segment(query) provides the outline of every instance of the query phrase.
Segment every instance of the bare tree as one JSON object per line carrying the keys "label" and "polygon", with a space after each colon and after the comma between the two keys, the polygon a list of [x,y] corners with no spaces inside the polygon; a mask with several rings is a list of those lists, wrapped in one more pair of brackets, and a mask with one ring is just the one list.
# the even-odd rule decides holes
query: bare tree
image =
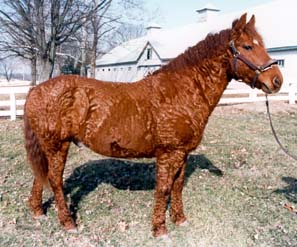
{"label": "bare tree", "polygon": [[[87,63],[91,63],[91,77],[95,76],[96,59],[100,53],[108,47],[116,45],[122,40],[128,39],[128,35],[121,35],[120,39],[119,33],[128,32],[131,38],[132,29],[127,26],[124,29],[125,23],[129,23],[129,18],[137,21],[137,16],[144,16],[139,14],[133,14],[135,9],[142,10],[142,0],[0,0],[1,7],[0,12],[0,51],[4,51],[7,56],[17,56],[22,57],[31,61],[31,67],[32,83],[35,84],[37,76],[40,82],[52,77],[56,60],[58,55],[60,64],[65,60],[70,58],[74,59],[74,68],[79,64],[81,68],[81,75],[85,75],[85,70]],[[134,31],[133,38],[141,34]],[[143,19],[138,19],[138,21],[143,21]]]}
{"label": "bare tree", "polygon": [[[112,18],[107,15],[107,13],[111,6],[112,1],[110,1],[105,7],[102,14],[100,15],[99,16],[96,12],[90,20],[90,23],[89,28],[92,35],[92,38],[90,48],[90,77],[95,78],[96,59],[98,54],[98,43],[101,37],[102,37],[107,33],[114,29],[114,27],[110,24],[113,22],[117,21],[119,17],[116,17]],[[96,4],[97,4],[99,0],[91,0]]]}
{"label": "bare tree", "polygon": [[113,35],[114,39],[113,38],[112,46],[116,46],[129,40],[137,38],[145,35],[146,33],[146,28],[143,23],[137,24],[123,23],[125,24],[121,25],[117,30],[116,29]]}
{"label": "bare tree", "polygon": [[[143,23],[147,22],[150,18],[142,18],[146,16],[139,12],[143,13],[143,5],[144,5],[142,0],[111,0],[105,7],[100,14],[96,13],[92,16],[88,25],[88,32],[92,38],[89,43],[90,55],[90,77],[95,77],[96,61],[98,55],[103,54],[105,49],[107,50],[129,39],[138,37],[144,35],[143,28],[140,32],[140,28],[136,27],[143,27]],[[99,0],[91,0],[95,6]],[[137,23],[142,23],[140,24],[132,24],[131,21]]]}
{"label": "bare tree", "polygon": [[35,84],[36,82],[36,58],[37,50],[36,46],[34,42],[34,30],[32,24],[32,14],[33,10],[29,0],[17,1],[5,1],[1,0],[0,3],[2,7],[0,11],[0,33],[1,31],[0,49],[3,53],[6,58],[10,56],[16,56],[31,60],[31,71],[32,83]]}
{"label": "bare tree", "polygon": [[63,44],[57,49],[57,54],[56,52],[57,58],[57,62],[60,68],[60,72],[63,73],[70,73],[70,71],[65,72],[62,68],[62,67],[66,67],[71,65],[72,69],[72,73],[73,72],[77,73],[80,69],[82,63],[81,58],[81,40],[80,33],[79,31],[76,35],[68,39],[68,41]]}
{"label": "bare tree", "polygon": [[2,67],[3,67],[3,69],[4,75],[6,79],[8,82],[12,79],[13,71],[12,67],[9,65],[5,63],[4,63]]}
{"label": "bare tree", "polygon": [[99,0],[96,5],[79,0],[0,0],[2,7],[0,11],[0,23],[2,26],[2,33],[5,33],[5,39],[0,41],[0,49],[7,51],[16,56],[20,56],[32,60],[32,71],[36,70],[36,63],[39,63],[39,80],[43,81],[52,77],[56,58],[57,48],[64,43],[80,29],[89,19],[94,13],[104,9],[110,0]]}

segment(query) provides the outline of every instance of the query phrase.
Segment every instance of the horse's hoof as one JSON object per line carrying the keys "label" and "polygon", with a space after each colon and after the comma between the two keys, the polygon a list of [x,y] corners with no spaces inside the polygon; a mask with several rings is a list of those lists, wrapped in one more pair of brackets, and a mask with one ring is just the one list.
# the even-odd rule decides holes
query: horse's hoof
{"label": "horse's hoof", "polygon": [[47,219],[47,216],[44,214],[40,214],[42,215],[34,215],[33,218],[34,220],[43,221]]}
{"label": "horse's hoof", "polygon": [[155,228],[153,231],[153,236],[156,238],[161,238],[163,236],[168,236],[168,232],[166,228],[167,227],[162,226],[164,227]]}
{"label": "horse's hoof", "polygon": [[178,224],[178,226],[184,227],[188,227],[189,225],[189,223],[186,219],[185,221]]}
{"label": "horse's hoof", "polygon": [[78,229],[75,227],[76,228],[65,229],[67,233],[74,234],[75,234],[79,233]]}
{"label": "horse's hoof", "polygon": [[166,240],[170,239],[169,234],[164,234],[159,236],[156,238],[162,240]]}
{"label": "horse's hoof", "polygon": [[68,222],[61,222],[61,223],[63,226],[65,231],[71,233],[76,233],[78,232],[77,227],[74,221],[72,219],[70,220],[66,221]]}
{"label": "horse's hoof", "polygon": [[172,242],[172,241],[169,235],[168,234],[165,234],[161,235],[155,238],[161,242],[166,244],[166,246],[171,246]]}

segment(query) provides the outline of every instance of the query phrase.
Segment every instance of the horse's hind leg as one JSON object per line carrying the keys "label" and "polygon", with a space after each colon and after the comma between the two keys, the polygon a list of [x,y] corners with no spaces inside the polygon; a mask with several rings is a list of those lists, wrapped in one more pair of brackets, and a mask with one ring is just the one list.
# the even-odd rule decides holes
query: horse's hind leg
{"label": "horse's hind leg", "polygon": [[62,144],[61,149],[53,154],[48,155],[49,166],[48,175],[49,182],[51,186],[54,193],[54,197],[58,210],[58,217],[60,222],[64,227],[65,230],[69,230],[75,228],[76,226],[72,218],[64,197],[63,188],[63,173],[67,156],[68,151],[70,143],[66,142]]}
{"label": "horse's hind leg", "polygon": [[33,216],[36,220],[37,219],[43,215],[44,213],[42,206],[42,199],[43,183],[39,179],[35,177],[34,180],[30,198],[29,201],[29,205],[30,207],[33,212]]}

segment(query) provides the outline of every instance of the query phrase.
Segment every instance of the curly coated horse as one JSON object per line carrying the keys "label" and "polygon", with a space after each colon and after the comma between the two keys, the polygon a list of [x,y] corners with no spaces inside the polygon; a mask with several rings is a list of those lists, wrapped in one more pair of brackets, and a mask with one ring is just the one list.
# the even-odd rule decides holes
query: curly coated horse
{"label": "curly coated horse", "polygon": [[268,94],[278,92],[282,84],[283,79],[276,60],[272,60],[266,52],[262,39],[256,30],[254,16],[247,22],[245,14],[234,21],[231,28],[210,35],[152,74],[135,83],[119,83],[105,82],[77,76],[60,76],[49,80],[33,88],[28,95],[24,112],[25,140],[28,159],[35,176],[29,204],[35,218],[43,215],[42,200],[43,187],[49,184],[53,191],[58,211],[58,217],[65,230],[75,229],[76,225],[66,204],[63,192],[63,173],[69,147],[71,142],[82,143],[92,150],[105,156],[126,158],[143,157],[156,157],[156,185],[154,197],[155,202],[152,217],[152,229],[154,237],[167,234],[165,215],[169,200],[171,220],[177,225],[182,225],[187,221],[183,210],[182,195],[187,157],[190,152],[196,149],[202,138],[203,132],[209,117],[231,79],[237,79]]}

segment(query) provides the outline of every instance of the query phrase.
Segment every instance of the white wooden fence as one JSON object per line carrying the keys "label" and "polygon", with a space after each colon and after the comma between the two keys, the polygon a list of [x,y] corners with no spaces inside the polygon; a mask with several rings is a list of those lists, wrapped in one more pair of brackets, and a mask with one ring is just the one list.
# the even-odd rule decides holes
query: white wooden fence
{"label": "white wooden fence", "polygon": [[[16,120],[17,115],[18,116],[22,116],[23,115],[23,107],[25,103],[25,99],[18,99],[18,95],[23,94],[27,94],[29,91],[30,87],[28,86],[20,86],[18,87],[0,87],[0,117],[10,117],[11,120]],[[9,96],[9,100],[5,99],[6,100],[1,100],[6,96],[7,98],[7,94]],[[18,109],[18,105],[21,109]]]}
{"label": "white wooden fence", "polygon": [[[266,99],[265,94],[260,90],[256,89],[252,89],[248,87],[247,87],[243,89],[237,89],[227,88],[224,92],[223,97],[220,99],[219,104],[230,104],[243,103],[256,102],[265,101]],[[296,97],[297,91],[297,84],[291,84],[285,85],[282,88],[277,94],[269,95],[269,100],[278,101],[285,101],[289,103],[290,104],[295,104],[297,99]]]}
{"label": "white wooden fence", "polygon": [[[25,99],[18,99],[18,94],[27,94],[30,88],[29,86],[24,86],[20,87],[0,87],[0,112],[0,117],[10,117],[11,120],[16,120],[16,116],[23,116],[23,109],[17,109],[23,107],[25,103]],[[220,104],[228,104],[245,103],[252,102],[265,101],[265,96],[262,91],[254,89],[247,88],[243,89],[237,89],[227,88],[224,93],[219,103]],[[297,93],[297,84],[289,84],[288,86],[284,86],[278,94],[269,96],[269,100],[286,101],[290,104],[295,104],[297,99],[296,95]],[[9,95],[9,100],[1,100],[4,97],[1,95]]]}

